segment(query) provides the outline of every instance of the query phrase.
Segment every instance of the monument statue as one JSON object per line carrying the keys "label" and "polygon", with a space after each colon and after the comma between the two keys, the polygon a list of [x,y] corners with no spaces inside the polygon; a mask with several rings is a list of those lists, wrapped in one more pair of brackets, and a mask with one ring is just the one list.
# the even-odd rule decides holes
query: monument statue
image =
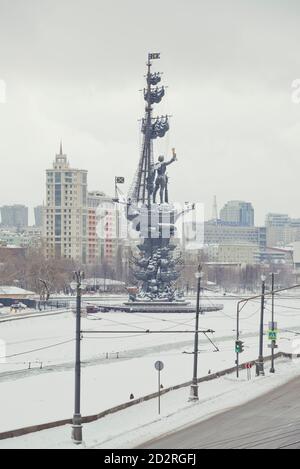
{"label": "monument statue", "polygon": [[[141,308],[143,303],[150,302],[153,307],[158,306],[162,308],[177,307],[188,304],[182,299],[176,283],[180,273],[182,262],[181,254],[174,254],[176,245],[173,241],[176,230],[176,220],[182,213],[178,214],[174,205],[169,202],[167,167],[176,160],[176,151],[172,148],[172,158],[166,162],[163,155],[158,157],[158,162],[154,164],[153,143],[157,138],[163,138],[169,128],[169,116],[153,117],[153,106],[161,101],[165,92],[164,87],[156,86],[161,80],[161,73],[151,73],[152,60],[159,58],[159,54],[148,54],[146,82],[148,86],[144,89],[145,109],[145,115],[142,121],[141,130],[143,137],[143,143],[139,163],[127,200],[127,219],[131,222],[133,227],[139,234],[141,242],[137,246],[139,253],[131,258],[132,271],[139,284],[138,290],[129,289],[131,303],[138,303],[137,308]],[[160,203],[156,203],[158,194]]]}
{"label": "monument statue", "polygon": [[167,189],[168,181],[168,177],[166,172],[167,166],[176,161],[176,155],[174,147],[173,150],[173,156],[169,161],[165,162],[164,160],[164,156],[160,155],[158,158],[158,163],[154,165],[155,177],[155,184],[153,196],[153,203],[156,203],[156,199],[157,193],[159,190],[160,199],[160,203],[168,203],[168,187]]}
{"label": "monument statue", "polygon": [[[165,94],[165,88],[157,85],[161,82],[161,73],[151,71],[153,60],[161,58],[159,53],[149,53],[147,62],[146,87],[143,91],[145,103],[145,115],[141,122],[142,146],[137,169],[125,203],[126,216],[132,228],[140,237],[134,253],[129,259],[131,271],[137,281],[127,288],[129,300],[121,305],[114,305],[113,310],[133,313],[138,312],[179,313],[195,311],[195,306],[185,300],[182,293],[178,287],[177,283],[183,263],[181,254],[175,241],[177,220],[183,215],[190,211],[195,209],[195,204],[186,204],[180,208],[169,200],[169,193],[167,167],[177,160],[174,147],[171,159],[166,161],[163,156],[158,156],[158,162],[154,164],[154,143],[158,138],[163,138],[169,129],[169,115],[153,116],[153,109],[163,98]],[[205,311],[215,311],[219,309],[209,305]],[[124,178],[115,178],[116,201],[118,204],[116,180]],[[107,311],[107,305],[103,305],[103,311]],[[160,204],[156,201],[159,193]]]}

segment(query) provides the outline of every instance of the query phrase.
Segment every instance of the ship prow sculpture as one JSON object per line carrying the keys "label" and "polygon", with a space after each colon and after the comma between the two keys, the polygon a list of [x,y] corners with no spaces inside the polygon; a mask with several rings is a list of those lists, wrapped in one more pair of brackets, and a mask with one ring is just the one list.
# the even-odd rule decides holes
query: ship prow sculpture
{"label": "ship prow sculpture", "polygon": [[137,246],[139,252],[138,256],[134,256],[131,261],[132,271],[139,284],[138,288],[129,290],[129,300],[126,304],[134,310],[151,310],[170,311],[194,310],[175,286],[180,273],[182,263],[181,253],[177,254],[176,245],[174,241],[176,233],[176,222],[181,214],[169,200],[169,185],[167,168],[178,160],[174,147],[170,159],[165,159],[164,155],[159,155],[156,163],[154,160],[153,141],[164,137],[169,129],[169,115],[153,116],[154,105],[160,103],[164,96],[165,90],[164,86],[157,86],[161,81],[161,73],[151,71],[152,61],[160,58],[160,54],[148,54],[146,81],[146,87],[143,91],[145,103],[145,115],[142,120],[141,131],[143,138],[141,154],[137,170],[128,195],[127,218],[131,223],[133,228],[139,233],[141,243]]}

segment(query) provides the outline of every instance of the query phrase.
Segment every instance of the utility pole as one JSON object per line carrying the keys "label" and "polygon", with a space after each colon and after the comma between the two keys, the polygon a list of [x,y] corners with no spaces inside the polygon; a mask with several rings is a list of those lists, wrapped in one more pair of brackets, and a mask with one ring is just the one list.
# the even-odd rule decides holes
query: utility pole
{"label": "utility pole", "polygon": [[[256,295],[251,297],[245,298],[242,299],[237,302],[237,310],[236,317],[237,321],[236,334],[236,343],[239,341],[240,337],[240,316],[241,312],[245,306],[246,306],[249,301],[259,299],[263,297],[269,296],[288,291],[298,288],[300,288],[300,284],[296,284],[289,287],[277,289],[272,291],[273,292],[267,292],[263,291],[263,294]],[[235,360],[236,368],[236,373],[237,379],[239,376],[239,353],[237,348],[236,351],[236,362]]]}
{"label": "utility pole", "polygon": [[189,401],[199,401],[198,392],[198,383],[197,379],[198,369],[198,346],[199,322],[200,306],[201,284],[201,278],[203,277],[203,273],[199,264],[198,270],[195,275],[197,279],[197,290],[196,313],[195,327],[194,348],[194,354],[193,373],[193,377]]}
{"label": "utility pole", "polygon": [[[237,316],[236,337],[236,345],[239,340],[240,338],[240,316],[241,308],[241,304],[240,300],[237,304]],[[235,360],[236,368],[236,377],[239,378],[239,355],[237,347],[235,348],[236,356],[236,362]]]}
{"label": "utility pole", "polygon": [[123,245],[121,245],[120,238],[121,234],[120,231],[120,204],[119,195],[118,184],[124,184],[126,179],[122,176],[116,176],[115,179],[115,200],[114,198],[115,205],[114,203],[116,222],[116,236],[115,240],[116,246],[117,257],[115,260],[116,269],[117,269],[121,270],[121,273],[120,280],[122,279],[122,249]]}
{"label": "utility pole", "polygon": [[264,368],[263,347],[263,342],[264,324],[264,320],[265,298],[265,286],[266,276],[262,274],[261,278],[262,282],[261,307],[260,323],[259,344],[259,354],[256,366],[256,374],[257,376],[264,375]]}
{"label": "utility pole", "polygon": [[[274,292],[275,282],[275,275],[276,274],[272,273],[272,316],[271,320],[272,326],[272,331],[276,330],[275,329],[274,321],[275,305],[275,296]],[[271,345],[271,364],[270,373],[275,373],[274,360],[274,353],[276,342],[276,340],[272,340]]]}
{"label": "utility pole", "polygon": [[82,281],[84,277],[84,273],[80,271],[76,271],[74,274],[74,279],[76,283],[76,289],[77,293],[76,300],[76,333],[75,364],[75,400],[73,420],[72,429],[72,439],[75,444],[82,444],[82,420],[80,408],[81,382],[81,351],[80,347],[81,343],[81,287]]}

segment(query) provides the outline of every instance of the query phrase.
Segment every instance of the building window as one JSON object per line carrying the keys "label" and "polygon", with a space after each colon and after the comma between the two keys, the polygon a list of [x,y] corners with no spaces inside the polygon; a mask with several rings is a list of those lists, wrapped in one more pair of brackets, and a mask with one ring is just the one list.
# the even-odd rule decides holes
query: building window
{"label": "building window", "polygon": [[61,186],[58,184],[56,184],[55,187],[55,206],[61,206]]}
{"label": "building window", "polygon": [[61,215],[55,215],[55,236],[61,236]]}

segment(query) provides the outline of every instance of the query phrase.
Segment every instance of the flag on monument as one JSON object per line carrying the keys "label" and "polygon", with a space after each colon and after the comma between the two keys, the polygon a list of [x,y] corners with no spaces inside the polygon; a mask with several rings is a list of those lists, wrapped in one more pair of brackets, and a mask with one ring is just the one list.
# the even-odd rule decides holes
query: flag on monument
{"label": "flag on monument", "polygon": [[149,53],[149,60],[160,59],[160,53]]}
{"label": "flag on monument", "polygon": [[125,178],[123,177],[115,177],[115,183],[118,184],[124,184],[125,182]]}

